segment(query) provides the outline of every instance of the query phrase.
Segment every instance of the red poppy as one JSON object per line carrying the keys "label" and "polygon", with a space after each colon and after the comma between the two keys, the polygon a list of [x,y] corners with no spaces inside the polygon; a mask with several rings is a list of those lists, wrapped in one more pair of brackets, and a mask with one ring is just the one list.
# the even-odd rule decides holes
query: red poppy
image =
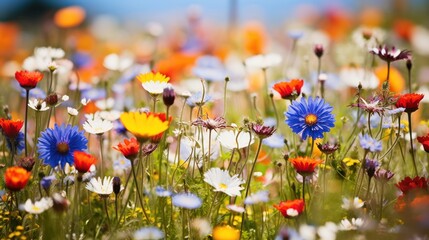
{"label": "red poppy", "polygon": [[24,123],[24,121],[20,120],[14,120],[4,119],[0,119],[0,126],[3,132],[3,133],[6,137],[11,138],[13,139],[17,137]]}
{"label": "red poppy", "polygon": [[43,75],[41,72],[35,71],[28,71],[24,70],[22,71],[18,71],[15,73],[15,77],[16,79],[19,83],[21,87],[28,90],[36,87],[37,83],[43,79]]}
{"label": "red poppy", "polygon": [[273,205],[276,209],[280,211],[280,212],[284,217],[289,218],[294,217],[299,215],[304,211],[305,207],[304,201],[301,199],[294,199],[296,200],[283,201],[278,205]]}
{"label": "red poppy", "polygon": [[400,96],[396,103],[396,107],[401,108],[399,107],[405,108],[405,112],[411,113],[412,112],[416,111],[418,108],[419,102],[424,98],[424,94],[409,93],[408,94],[404,94]]}
{"label": "red poppy", "polygon": [[280,94],[283,99],[287,99],[292,100],[296,99],[300,94],[301,93],[301,89],[304,83],[304,81],[300,79],[293,79],[289,82],[281,82],[274,84],[273,89]]}
{"label": "red poppy", "polygon": [[313,174],[315,170],[315,167],[322,162],[322,160],[318,160],[307,157],[298,157],[288,160],[290,161],[297,172],[299,174],[303,176],[305,176]]}
{"label": "red poppy", "polygon": [[412,179],[409,177],[407,177],[395,185],[396,187],[402,191],[405,195],[411,191],[428,191],[428,183],[426,178],[417,176],[416,177]]}
{"label": "red poppy", "polygon": [[21,167],[14,166],[7,169],[6,170],[4,175],[6,188],[7,188],[12,191],[18,191],[24,188],[26,185],[30,177],[31,173]]}
{"label": "red poppy", "polygon": [[425,151],[429,153],[429,135],[426,136],[418,137],[417,138],[418,142],[422,144],[424,148]]}
{"label": "red poppy", "polygon": [[134,160],[138,155],[140,147],[140,146],[136,138],[131,138],[130,140],[126,139],[125,138],[124,142],[120,143],[116,146],[112,147],[116,150],[121,152],[124,156],[126,158],[130,160]]}
{"label": "red poppy", "polygon": [[74,160],[74,164],[77,171],[81,173],[85,173],[88,172],[91,166],[96,163],[96,158],[90,154],[80,151],[74,151],[73,154]]}

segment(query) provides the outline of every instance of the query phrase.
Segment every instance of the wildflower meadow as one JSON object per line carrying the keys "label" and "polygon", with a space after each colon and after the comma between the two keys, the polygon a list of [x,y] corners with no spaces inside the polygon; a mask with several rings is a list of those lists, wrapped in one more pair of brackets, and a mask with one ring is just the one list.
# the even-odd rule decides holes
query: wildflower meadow
{"label": "wildflower meadow", "polygon": [[[344,8],[300,8],[295,18],[285,18],[280,22],[238,19],[244,1],[231,1],[226,10],[231,14],[226,21],[216,21],[205,15],[210,10],[193,6],[162,21],[115,20],[108,16],[98,17],[88,8],[77,5],[51,8],[40,20],[21,19],[0,21],[0,177],[0,239],[192,239],[237,240],[253,239],[300,240],[369,239],[429,239],[429,116],[426,112],[429,101],[429,29],[425,22],[428,17],[418,11],[412,16],[411,9],[428,3],[408,3],[410,7],[392,5],[393,11],[374,6],[351,11]],[[285,8],[285,15],[293,13]]]}

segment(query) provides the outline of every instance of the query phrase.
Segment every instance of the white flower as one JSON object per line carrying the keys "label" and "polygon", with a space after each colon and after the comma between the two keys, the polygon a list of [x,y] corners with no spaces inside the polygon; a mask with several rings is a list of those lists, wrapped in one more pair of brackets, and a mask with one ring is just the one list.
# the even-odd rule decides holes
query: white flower
{"label": "white flower", "polygon": [[261,190],[249,196],[244,200],[244,204],[249,205],[255,204],[263,202],[268,202],[269,200],[269,191],[267,190]]}
{"label": "white flower", "polygon": [[29,101],[28,106],[34,110],[40,112],[44,111],[49,110],[49,106],[47,106],[46,102],[44,100],[32,99],[30,100]]}
{"label": "white flower", "polygon": [[113,128],[113,124],[111,121],[100,119],[102,118],[96,118],[94,119],[87,119],[87,120],[83,125],[84,130],[89,133],[92,134],[100,135],[106,132],[111,130]]}
{"label": "white flower", "polygon": [[426,28],[422,26],[416,26],[414,27],[413,27],[411,39],[411,43],[415,52],[419,53],[420,55],[427,56],[429,55],[429,48],[427,44],[429,40],[429,30]]}
{"label": "white flower", "polygon": [[245,61],[246,66],[253,68],[258,68],[265,69],[271,67],[277,66],[281,63],[282,59],[281,55],[273,53],[269,54],[261,55],[257,55],[247,58]]}
{"label": "white flower", "polygon": [[51,198],[43,198],[38,201],[34,202],[34,203],[29,199],[24,203],[26,204],[21,205],[21,208],[27,212],[33,214],[39,214],[52,207],[53,206],[53,202]]}
{"label": "white flower", "polygon": [[65,52],[61,48],[43,47],[36,47],[34,51],[34,55],[38,57],[46,58],[55,59],[63,58],[65,56]]}
{"label": "white flower", "polygon": [[312,240],[316,239],[316,227],[309,225],[305,224],[301,224],[299,228],[299,233],[302,238],[306,240]]}
{"label": "white flower", "polygon": [[135,240],[153,240],[164,239],[164,235],[165,235],[159,228],[155,227],[143,227],[136,231],[133,236]]}
{"label": "white flower", "polygon": [[81,103],[84,107],[85,106],[92,100],[84,98],[82,100],[81,98]]}
{"label": "white flower", "polygon": [[128,68],[133,64],[133,59],[131,56],[127,55],[122,55],[120,56],[116,54],[113,53],[108,55],[104,58],[103,65],[106,69],[114,71],[123,71]]}
{"label": "white flower", "polygon": [[210,234],[212,232],[212,228],[210,223],[208,220],[201,218],[196,218],[191,220],[191,227],[196,230],[196,231],[200,237],[201,238],[203,238]]}
{"label": "white flower", "polygon": [[96,178],[92,178],[88,184],[87,182],[86,189],[90,191],[98,194],[102,197],[106,197],[111,194],[113,193],[113,182],[112,184],[113,178],[111,177],[104,177],[102,180],[99,176],[96,180]]}
{"label": "white flower", "polygon": [[338,226],[339,230],[345,231],[352,230],[356,230],[362,227],[364,223],[363,219],[359,218],[352,218],[350,222],[348,219],[343,219]]}
{"label": "white flower", "polygon": [[343,68],[340,72],[339,77],[341,81],[345,84],[350,87],[356,88],[359,84],[360,83],[361,84],[363,89],[374,89],[378,87],[379,81],[376,75],[371,71],[364,70],[363,68],[349,67],[345,68]]}
{"label": "white flower", "polygon": [[204,181],[215,188],[214,192],[215,191],[220,191],[225,193],[230,196],[237,196],[241,195],[240,191],[244,188],[239,185],[244,183],[244,181],[238,178],[238,174],[231,177],[228,172],[227,170],[222,170],[219,168],[210,168],[204,175]]}
{"label": "white flower", "polygon": [[73,116],[77,116],[78,114],[78,110],[74,108],[70,107],[67,107],[67,111],[69,115]]}
{"label": "white flower", "polygon": [[248,132],[241,131],[241,132],[234,130],[222,130],[218,135],[217,140],[220,142],[221,146],[231,150],[234,149],[239,149],[250,146],[252,144],[253,144],[254,140],[253,136]]}
{"label": "white flower", "polygon": [[331,222],[326,222],[325,225],[319,227],[317,231],[317,233],[321,240],[335,240],[336,238],[336,234],[338,230],[337,226],[335,223]]}
{"label": "white flower", "polygon": [[40,70],[41,71],[46,71],[48,70],[47,66],[51,63],[51,59],[49,58],[44,58],[40,57],[30,56],[25,59],[22,65],[23,69],[30,71]]}
{"label": "white flower", "polygon": [[353,210],[358,209],[364,206],[364,201],[363,201],[358,197],[356,197],[352,200],[348,198],[342,198],[343,204],[340,206],[344,209],[349,210]]}
{"label": "white flower", "polygon": [[64,102],[69,100],[69,96],[67,95],[63,95],[61,98],[62,101]]}
{"label": "white flower", "polygon": [[231,211],[238,213],[242,213],[246,210],[245,209],[244,207],[233,204],[229,205],[227,205],[226,208]]}
{"label": "white flower", "polygon": [[103,99],[95,102],[95,105],[100,109],[105,110],[113,108],[115,101],[113,98],[109,98],[107,99]]}
{"label": "white flower", "polygon": [[116,110],[112,110],[110,111],[102,111],[99,113],[99,117],[101,117],[101,118],[112,122],[118,120],[120,118],[121,112]]}
{"label": "white flower", "polygon": [[165,88],[171,85],[167,82],[155,81],[148,81],[143,83],[142,84],[143,88],[151,94],[158,95],[158,94],[162,94],[164,89]]}
{"label": "white flower", "polygon": [[291,217],[294,217],[299,215],[299,212],[296,210],[292,208],[288,208],[290,209],[287,209],[286,214]]}

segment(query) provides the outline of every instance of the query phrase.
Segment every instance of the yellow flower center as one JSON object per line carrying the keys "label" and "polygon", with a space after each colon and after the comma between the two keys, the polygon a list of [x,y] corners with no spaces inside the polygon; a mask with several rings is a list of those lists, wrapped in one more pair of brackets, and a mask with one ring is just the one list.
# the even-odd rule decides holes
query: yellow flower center
{"label": "yellow flower center", "polygon": [[227,189],[227,185],[222,183],[219,185],[219,188],[223,190]]}
{"label": "yellow flower center", "polygon": [[316,124],[318,119],[316,115],[312,114],[308,114],[305,118],[305,122],[307,125],[312,126]]}

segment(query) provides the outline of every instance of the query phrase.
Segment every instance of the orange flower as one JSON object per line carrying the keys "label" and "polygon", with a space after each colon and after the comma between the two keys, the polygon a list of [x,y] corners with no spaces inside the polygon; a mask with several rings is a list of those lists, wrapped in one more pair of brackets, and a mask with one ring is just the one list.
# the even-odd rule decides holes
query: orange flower
{"label": "orange flower", "polygon": [[114,149],[121,152],[124,156],[126,158],[130,160],[134,160],[137,156],[139,152],[140,146],[136,138],[131,138],[130,140],[126,139],[125,138],[124,142],[120,143],[116,146],[113,147],[113,150]]}
{"label": "orange flower", "polygon": [[31,173],[21,167],[14,166],[7,169],[6,168],[5,176],[4,174],[6,188],[7,188],[12,191],[18,191],[24,188],[26,185],[30,177]]}
{"label": "orange flower", "polygon": [[285,218],[289,218],[297,216],[303,212],[305,208],[305,205],[303,200],[301,199],[294,199],[296,200],[283,201],[278,205],[273,205],[276,209],[280,211],[280,212]]}
{"label": "orange flower", "polygon": [[24,123],[22,120],[15,120],[3,119],[4,118],[0,119],[0,126],[2,130],[4,135],[9,138],[13,139],[17,137]]}
{"label": "orange flower", "polygon": [[77,26],[83,22],[85,18],[86,14],[84,9],[78,6],[70,6],[61,9],[56,12],[54,16],[54,21],[57,26],[64,28],[74,27]]}
{"label": "orange flower", "polygon": [[418,106],[420,101],[424,98],[424,95],[422,94],[410,93],[409,94],[405,94],[401,95],[396,103],[396,107],[399,108],[405,108],[405,112],[406,112],[410,113],[415,111],[418,110]]}
{"label": "orange flower", "polygon": [[74,151],[73,154],[74,159],[74,163],[76,170],[80,173],[84,173],[88,172],[91,166],[96,163],[96,158],[90,154],[80,151]]}
{"label": "orange flower", "polygon": [[290,161],[297,172],[299,174],[303,176],[305,176],[313,174],[316,166],[322,162],[321,160],[318,160],[307,157],[298,157],[296,158],[288,160]]}
{"label": "orange flower", "polygon": [[[395,67],[391,66],[390,66],[389,87],[390,91],[397,93],[398,93],[402,92],[405,88],[405,81],[401,74]],[[387,74],[387,65],[383,65],[379,67],[377,67],[374,71],[374,72],[377,77],[379,81],[379,88],[381,88],[383,83],[385,82]]]}
{"label": "orange flower", "polygon": [[19,83],[21,87],[28,90],[32,89],[36,87],[37,83],[43,79],[43,75],[41,72],[35,71],[28,71],[24,70],[22,71],[18,71],[15,73],[15,77],[16,79]]}
{"label": "orange flower", "polygon": [[293,100],[300,95],[302,86],[303,86],[304,82],[303,80],[299,79],[292,79],[291,81],[287,82],[281,82],[274,84],[273,89],[280,94],[283,99],[286,99]]}

